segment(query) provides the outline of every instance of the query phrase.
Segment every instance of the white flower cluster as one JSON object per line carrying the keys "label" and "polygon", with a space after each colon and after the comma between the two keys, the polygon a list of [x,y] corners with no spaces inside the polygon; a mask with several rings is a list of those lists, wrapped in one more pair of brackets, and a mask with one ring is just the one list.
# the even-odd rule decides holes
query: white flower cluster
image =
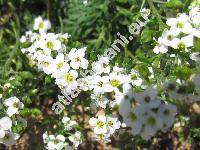
{"label": "white flower cluster", "polygon": [[[49,135],[46,131],[43,135],[43,139],[45,146],[46,144],[46,149],[51,150],[60,150],[65,149],[70,150],[77,149],[77,148],[82,142],[82,137],[81,132],[77,131],[76,130],[74,134],[71,134],[70,132],[70,136],[66,137],[61,134],[59,134],[56,136],[51,134]],[[65,116],[64,116],[62,120],[62,122],[64,127],[64,131],[67,133],[67,132],[75,130],[78,124],[77,122],[70,119],[69,117]],[[70,147],[69,142],[71,142],[73,146],[71,146]]]}
{"label": "white flower cluster", "polygon": [[[109,57],[104,56],[98,57],[98,60],[89,64],[89,61],[85,57],[86,48],[82,48],[78,49],[74,48],[68,51],[65,45],[67,40],[70,36],[67,34],[61,35],[63,34],[46,33],[41,31],[38,33],[29,32],[22,38],[23,43],[30,42],[31,46],[22,50],[22,52],[26,52],[33,61],[37,64],[38,68],[54,78],[55,78],[56,83],[64,93],[65,97],[69,93],[73,92],[73,90],[77,89],[81,91],[90,91],[92,101],[91,106],[94,106],[95,109],[99,107],[106,109],[109,104],[111,108],[118,104],[120,113],[123,117],[125,122],[128,126],[133,128],[133,134],[141,134],[142,138],[148,139],[154,135],[157,131],[161,129],[165,131],[172,125],[176,111],[176,107],[172,105],[162,103],[157,97],[155,90],[148,90],[142,94],[136,94],[138,105],[132,108],[130,107],[131,105],[130,100],[134,97],[130,90],[134,86],[140,86],[144,83],[138,71],[133,69],[128,75],[125,69],[115,66],[112,68],[109,63]],[[110,137],[121,125],[117,117],[100,115],[98,118],[90,118],[89,124],[93,127],[96,139],[108,142],[110,141]],[[57,137],[55,136],[51,139],[45,133],[44,139],[47,149],[59,149],[59,147],[64,147],[66,142],[61,135],[59,136],[60,142],[55,142]],[[64,130],[69,131],[74,128],[77,124],[75,121],[71,121],[68,117],[63,117],[62,121],[64,125]],[[68,138],[73,144],[75,148],[80,144],[81,140],[80,132],[78,132]],[[90,66],[91,66],[91,70],[85,70]],[[64,100],[64,97],[60,96],[60,99]],[[161,111],[166,109],[166,112]]]}
{"label": "white flower cluster", "polygon": [[27,42],[31,42],[31,46],[27,48],[23,48],[22,51],[23,53],[27,53],[30,58],[35,62],[39,69],[40,70],[44,71],[46,74],[50,75],[54,78],[55,78],[56,83],[61,89],[67,93],[71,93],[70,92],[78,87],[78,83],[77,80],[78,76],[78,72],[80,68],[85,69],[87,69],[88,65],[88,60],[84,59],[85,55],[86,48],[81,48],[79,49],[73,48],[68,52],[65,45],[70,35],[66,34],[58,34],[41,32],[39,33],[35,33],[31,31],[27,31],[25,35],[26,36],[22,36],[21,41],[23,43]]}
{"label": "white flower cluster", "polygon": [[111,99],[107,99],[109,93],[111,97],[116,96],[121,94],[120,88],[124,85],[129,84],[133,85],[134,86],[139,86],[141,85],[143,81],[139,74],[137,70],[132,70],[130,74],[126,74],[124,68],[122,68],[115,66],[112,69],[110,66],[108,57],[100,57],[98,61],[93,62],[92,66],[93,74],[87,76],[82,80],[86,81],[81,83],[87,83],[81,87],[83,90],[86,89],[90,90],[92,94],[91,95],[92,102],[91,104],[94,108],[95,109],[99,107],[105,109],[109,103],[110,108],[111,106],[112,108],[115,104],[119,104],[119,100],[118,102],[114,97],[114,101],[111,101]]}
{"label": "white flower cluster", "polygon": [[[25,124],[26,127],[26,121],[21,118],[17,116],[16,116],[19,112],[19,110],[23,108],[24,105],[23,104],[17,97],[11,97],[3,101],[3,104],[6,108],[6,116],[2,117],[0,120],[0,143],[7,145],[5,146],[10,146],[16,144],[16,141],[19,139],[20,135],[12,131],[12,127],[15,125],[17,125],[17,123],[21,121],[22,122]],[[11,117],[14,116],[15,114],[15,117]]]}
{"label": "white flower cluster", "polygon": [[161,131],[165,132],[171,127],[175,120],[175,116],[177,111],[175,106],[171,104],[164,103],[157,97],[157,93],[155,89],[151,88],[145,90],[145,91],[138,94],[133,94],[131,88],[124,88],[124,97],[119,107],[119,112],[123,119],[126,126],[131,128],[131,133],[134,135],[140,134],[143,139],[148,140],[157,133],[157,131],[161,130]]}
{"label": "white flower cluster", "polygon": [[194,43],[194,38],[200,38],[200,18],[199,20],[200,14],[200,8],[198,7],[193,7],[190,11],[189,15],[188,15],[184,13],[180,14],[178,17],[174,18],[168,18],[166,24],[170,27],[169,29],[165,29],[161,37],[159,37],[157,41],[158,45],[153,49],[153,52],[157,54],[160,53],[167,53],[169,49],[169,47],[176,50],[178,49],[182,50],[186,52],[190,52],[190,49],[193,47]]}
{"label": "white flower cluster", "polygon": [[65,142],[65,138],[64,136],[60,134],[56,136],[51,134],[49,136],[47,132],[46,131],[43,135],[43,140],[45,145],[46,143],[46,149],[51,150],[61,150],[65,147],[69,145]]}
{"label": "white flower cluster", "polygon": [[93,128],[95,135],[95,139],[98,140],[105,142],[110,142],[110,136],[115,133],[116,130],[120,128],[121,124],[121,123],[122,122],[118,121],[118,118],[112,115],[108,116],[103,115],[99,115],[98,118],[93,118],[95,117],[90,118],[89,123]]}
{"label": "white flower cluster", "polygon": [[[71,50],[67,50],[66,45],[67,39],[71,36],[67,34],[62,34],[46,33],[41,31],[37,33],[29,31],[21,38],[22,46],[24,42],[25,43],[29,43],[31,45],[29,47],[20,49],[22,52],[27,54],[34,63],[38,66],[39,70],[41,70],[55,79],[55,83],[59,86],[62,91],[64,95],[68,95],[78,89],[77,93],[81,91],[92,91],[91,99],[93,100],[92,105],[96,107],[100,107],[105,108],[109,101],[104,95],[104,93],[120,93],[119,89],[122,85],[127,83],[131,84],[135,86],[140,86],[143,82],[141,78],[139,77],[139,73],[134,69],[130,74],[126,74],[124,69],[116,66],[112,69],[109,64],[109,57],[100,57],[97,61],[93,62],[89,65],[89,61],[85,57],[86,47],[80,49],[72,48]],[[89,67],[87,66],[92,66],[92,70],[85,70]],[[87,74],[89,73],[89,75],[84,75]]]}

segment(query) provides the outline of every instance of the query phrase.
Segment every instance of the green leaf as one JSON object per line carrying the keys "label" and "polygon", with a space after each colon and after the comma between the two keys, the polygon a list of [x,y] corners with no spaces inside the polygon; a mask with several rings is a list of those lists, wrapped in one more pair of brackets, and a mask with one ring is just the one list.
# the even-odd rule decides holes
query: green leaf
{"label": "green leaf", "polygon": [[194,44],[194,50],[200,52],[200,39],[196,38],[195,37]]}
{"label": "green leaf", "polygon": [[31,115],[34,117],[36,117],[42,114],[41,110],[37,109],[39,108],[34,108],[32,109],[31,110]]}
{"label": "green leaf", "polygon": [[145,43],[151,41],[152,41],[153,37],[153,35],[154,31],[149,29],[150,28],[146,28],[142,31],[141,36],[141,40],[140,38],[141,43]]}
{"label": "green leaf", "polygon": [[192,74],[192,70],[189,68],[185,66],[179,66],[175,68],[175,75],[179,77],[181,79],[188,79],[191,74]]}
{"label": "green leaf", "polygon": [[30,115],[30,110],[27,108],[23,108],[23,109],[19,111],[19,114],[23,116],[24,117],[26,117]]}
{"label": "green leaf", "polygon": [[52,78],[50,76],[46,76],[45,79],[45,84],[51,83],[52,82]]}
{"label": "green leaf", "polygon": [[173,8],[181,8],[185,5],[179,0],[170,0],[170,1],[166,3],[166,7]]}
{"label": "green leaf", "polygon": [[24,72],[20,72],[20,76],[24,79],[29,79],[33,78],[33,76],[31,72],[27,71],[22,71]]}
{"label": "green leaf", "polygon": [[22,124],[18,123],[18,124],[12,127],[12,130],[13,132],[21,134],[24,130],[24,128]]}

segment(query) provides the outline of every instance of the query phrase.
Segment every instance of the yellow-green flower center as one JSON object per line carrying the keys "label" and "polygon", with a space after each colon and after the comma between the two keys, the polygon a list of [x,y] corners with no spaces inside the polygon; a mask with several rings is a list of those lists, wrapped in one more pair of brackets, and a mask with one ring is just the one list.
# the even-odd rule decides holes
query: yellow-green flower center
{"label": "yellow-green flower center", "polygon": [[10,136],[9,134],[5,134],[4,138],[2,139],[7,140],[11,137]]}
{"label": "yellow-green flower center", "polygon": [[60,69],[63,67],[63,63],[61,62],[57,64],[57,68]]}
{"label": "yellow-green flower center", "polygon": [[104,137],[106,137],[102,134],[97,135],[99,136],[100,140],[104,140]]}
{"label": "yellow-green flower center", "polygon": [[13,105],[13,107],[18,108],[19,107],[19,103],[15,102]]}
{"label": "yellow-green flower center", "polygon": [[131,112],[129,115],[129,116],[132,121],[136,121],[137,119],[137,117],[135,113]]}
{"label": "yellow-green flower center", "polygon": [[72,82],[74,78],[70,73],[67,73],[65,77],[65,80],[68,82]]}
{"label": "yellow-green flower center", "polygon": [[154,117],[149,117],[147,121],[148,124],[153,125],[157,122],[156,121]]}
{"label": "yellow-green flower center", "polygon": [[100,128],[104,126],[104,122],[100,121],[98,121],[97,126]]}
{"label": "yellow-green flower center", "polygon": [[59,142],[60,141],[56,140],[55,139],[54,144],[58,144]]}
{"label": "yellow-green flower center", "polygon": [[50,63],[46,61],[43,61],[42,64],[44,67],[48,67]]}
{"label": "yellow-green flower center", "polygon": [[167,38],[170,42],[171,41],[173,40],[173,36],[172,35],[168,35]]}
{"label": "yellow-green flower center", "polygon": [[98,86],[102,87],[103,83],[101,80],[99,83],[98,81]]}
{"label": "yellow-green flower center", "polygon": [[81,58],[77,57],[75,59],[76,62],[80,61],[80,59]]}
{"label": "yellow-green flower center", "polygon": [[49,41],[46,43],[47,47],[47,48],[52,49],[53,49],[53,42]]}
{"label": "yellow-green flower center", "polygon": [[108,124],[109,126],[113,126],[113,122],[111,121],[109,121]]}
{"label": "yellow-green flower center", "polygon": [[183,43],[181,43],[177,46],[181,49],[185,49],[186,47],[187,46]]}
{"label": "yellow-green flower center", "polygon": [[110,81],[111,85],[114,87],[118,87],[120,85],[120,81],[115,79],[114,79]]}
{"label": "yellow-green flower center", "polygon": [[103,67],[105,68],[109,65],[108,64],[103,63]]}
{"label": "yellow-green flower center", "polygon": [[44,27],[44,25],[42,21],[41,23],[40,21],[39,26],[40,29]]}
{"label": "yellow-green flower center", "polygon": [[183,23],[179,22],[177,24],[178,29],[179,28],[183,28]]}

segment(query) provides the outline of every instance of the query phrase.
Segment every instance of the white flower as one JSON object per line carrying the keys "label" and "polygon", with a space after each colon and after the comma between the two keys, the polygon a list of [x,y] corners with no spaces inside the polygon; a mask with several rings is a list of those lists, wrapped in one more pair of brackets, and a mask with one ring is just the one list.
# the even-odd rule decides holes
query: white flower
{"label": "white flower", "polygon": [[85,91],[92,90],[92,88],[90,84],[91,80],[93,79],[92,76],[88,76],[84,78],[81,78],[77,79],[78,85],[80,89],[81,90]]}
{"label": "white flower", "polygon": [[49,150],[62,150],[64,148],[65,144],[64,141],[65,143],[65,137],[62,135],[58,135],[56,136],[52,135],[48,135],[46,131],[43,135],[43,139],[45,144],[46,144],[46,148]]}
{"label": "white flower", "polygon": [[171,47],[173,47],[175,49],[181,48],[182,49],[187,51],[185,52],[188,52],[187,48],[190,47],[192,47],[194,42],[193,41],[193,36],[192,35],[188,35],[188,36],[183,37],[180,39],[176,38],[175,41],[174,39],[171,45]]}
{"label": "white flower", "polygon": [[[129,75],[119,74],[118,74],[114,72],[112,73],[110,73],[109,76],[109,81],[111,86],[111,90],[117,92],[119,91],[118,87],[123,84],[126,83],[130,83],[131,81],[131,79]],[[125,79],[127,80],[124,80]]]}
{"label": "white flower", "polygon": [[93,62],[92,67],[93,71],[96,73],[101,75],[103,73],[109,73],[110,72],[109,59],[108,57],[103,57],[99,58],[99,60],[95,62]]}
{"label": "white flower", "polygon": [[153,112],[149,112],[145,117],[146,122],[145,123],[143,131],[141,133],[141,137],[144,139],[149,140],[162,126],[162,122],[161,118],[160,118]]}
{"label": "white flower", "polygon": [[56,84],[57,84],[62,87],[68,86],[70,88],[74,88],[74,87],[76,88],[77,87],[77,83],[76,79],[78,76],[78,74],[76,70],[70,70],[69,72],[67,71],[62,73],[61,77],[56,79]]}
{"label": "white flower", "polygon": [[121,68],[117,66],[114,66],[113,68],[113,72],[118,73],[122,73],[124,70],[124,68]]}
{"label": "white flower", "polygon": [[129,99],[125,100],[126,99],[122,100],[120,104],[119,105],[119,111],[120,115],[124,116],[128,116],[128,115],[130,112],[131,108],[131,104]]}
{"label": "white flower", "polygon": [[50,56],[40,55],[42,56],[38,57],[38,68],[45,72],[47,75],[52,74],[52,70],[53,71],[51,63],[53,62],[53,58]]}
{"label": "white flower", "polygon": [[169,18],[166,23],[166,24],[170,26],[176,30],[183,33],[188,34],[190,33],[192,29],[192,25],[190,24],[190,20],[189,16],[185,14],[181,14],[178,18]]}
{"label": "white flower", "polygon": [[[162,34],[162,38],[160,38],[158,39],[158,43],[161,43],[165,45],[163,46],[171,46],[173,42],[174,38],[175,39],[177,35],[177,33],[172,30],[171,30],[165,29],[167,30],[164,30]],[[161,52],[166,53],[166,50],[162,49],[164,50]]]}
{"label": "white flower", "polygon": [[72,36],[67,33],[64,34],[62,34],[61,37],[66,40]]}
{"label": "white flower", "polygon": [[153,52],[156,54],[163,53],[167,53],[168,49],[166,46],[162,45],[158,45],[154,47]]}
{"label": "white flower", "polygon": [[195,52],[191,54],[190,53],[190,58],[195,61],[200,61],[200,52]]}
{"label": "white flower", "polygon": [[68,55],[69,60],[71,60],[70,65],[73,69],[79,69],[80,67],[84,69],[87,69],[88,65],[88,60],[87,60],[84,58],[85,56],[86,47],[79,49],[74,49],[76,48],[71,49],[71,50]]}
{"label": "white flower", "polygon": [[77,148],[82,142],[81,132],[77,131],[76,130],[75,134],[68,137],[71,142],[72,142],[74,147]]}
{"label": "white flower", "polygon": [[57,36],[53,33],[49,33],[45,35],[46,34],[44,34],[42,39],[38,41],[41,46],[40,47],[45,50],[54,50],[59,51],[61,49],[62,45],[61,41],[57,39]]}
{"label": "white flower", "polygon": [[22,43],[25,43],[26,41],[26,37],[23,35],[20,39],[21,44]]}
{"label": "white flower", "polygon": [[195,37],[200,38],[200,30],[198,29],[193,28],[192,32],[191,30],[191,35]]}
{"label": "white flower", "polygon": [[52,72],[52,76],[55,78],[57,78],[61,76],[62,72],[67,72],[71,69],[70,68],[69,64],[65,61],[64,54],[62,53],[58,53],[58,56],[57,54],[56,59],[54,59],[51,65],[52,65],[51,67],[53,71]]}
{"label": "white flower", "polygon": [[195,27],[199,28],[200,26],[200,19],[199,21],[200,13],[200,8],[198,7],[194,7],[189,11],[191,12],[189,12],[192,23]]}
{"label": "white flower", "polygon": [[147,89],[145,91],[138,94],[135,94],[135,100],[142,105],[144,105],[148,107],[149,108],[157,108],[160,104],[160,100],[158,100],[157,95],[157,91],[155,89],[151,88]]}
{"label": "white flower", "polygon": [[0,138],[0,143],[5,144],[7,146],[11,146],[15,144],[16,144],[16,140],[18,140],[20,136],[17,134],[12,132],[6,131],[5,134],[6,135],[2,138]]}
{"label": "white flower", "polygon": [[64,116],[62,120],[62,123],[67,124],[70,120],[70,118],[66,116]]}
{"label": "white flower", "polygon": [[140,76],[138,71],[133,69],[132,68],[130,76],[132,85],[135,86],[141,86],[143,81],[142,78],[138,77]]}
{"label": "white flower", "polygon": [[94,126],[94,133],[97,134],[104,134],[108,132],[107,124],[106,123],[107,121],[105,116],[103,115],[99,115],[97,119],[93,117],[91,119],[90,117],[89,123],[93,128]]}
{"label": "white flower", "polygon": [[63,125],[64,123],[65,130],[67,130],[68,131],[73,129],[73,127],[74,127],[78,124],[76,123],[78,122],[70,120],[70,118],[66,116],[64,116],[62,120]]}
{"label": "white flower", "polygon": [[12,120],[8,117],[4,117],[0,119],[0,140],[2,137],[3,139],[5,135],[7,130],[10,130],[12,126]]}
{"label": "white flower", "polygon": [[159,107],[158,112],[158,116],[163,119],[161,130],[165,132],[166,132],[169,127],[173,125],[171,124],[173,124],[175,120],[174,116],[176,115],[177,111],[177,109],[175,105],[169,104],[161,104]]}
{"label": "white flower", "polygon": [[96,107],[100,107],[105,109],[107,104],[108,104],[109,100],[107,99],[108,98],[101,94],[91,94],[91,99],[94,101],[92,101],[95,105]]}
{"label": "white flower", "polygon": [[36,30],[47,32],[46,31],[51,28],[51,24],[49,20],[43,20],[40,15],[39,17],[35,18],[34,22],[34,26],[33,29]]}
{"label": "white flower", "polygon": [[120,115],[122,115],[124,117],[128,116],[129,112],[130,114],[131,108],[131,99],[133,98],[133,94],[132,87],[128,84],[124,84],[123,87],[123,93],[120,92],[115,94],[115,99],[120,102],[118,102],[119,104],[119,111]]}
{"label": "white flower", "polygon": [[109,131],[109,134],[113,134],[115,131],[115,130],[120,128],[121,124],[120,120],[119,122],[118,119],[118,118],[114,116],[110,115],[111,116],[107,117],[107,123]]}
{"label": "white flower", "polygon": [[131,127],[131,133],[134,135],[136,135],[140,133],[142,129],[142,127],[145,121],[144,119],[144,115],[145,113],[149,113],[149,109],[147,109],[141,105],[142,106],[139,106],[132,108],[126,116],[123,116],[124,122],[125,123],[127,127]]}
{"label": "white flower", "polygon": [[18,114],[19,113],[18,110],[23,108],[24,106],[25,105],[21,102],[20,101],[17,97],[11,97],[9,98],[4,101],[4,105],[8,107],[7,109],[7,113],[9,117],[10,117],[15,114]]}
{"label": "white flower", "polygon": [[109,78],[108,76],[104,76],[102,77],[99,75],[93,75],[93,77],[90,82],[90,85],[94,92],[94,93],[101,94],[105,93],[106,92],[110,92],[112,91],[111,87],[112,88],[109,83]]}

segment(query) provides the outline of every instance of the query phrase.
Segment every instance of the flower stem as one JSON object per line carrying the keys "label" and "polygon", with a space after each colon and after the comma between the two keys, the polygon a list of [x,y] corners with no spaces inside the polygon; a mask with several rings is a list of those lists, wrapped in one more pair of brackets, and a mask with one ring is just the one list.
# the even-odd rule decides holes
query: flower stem
{"label": "flower stem", "polygon": [[154,5],[152,0],[147,0],[148,4],[149,4],[150,8],[157,19],[159,24],[159,30],[161,31],[165,29],[166,27],[166,26],[163,22],[161,17],[159,13]]}

